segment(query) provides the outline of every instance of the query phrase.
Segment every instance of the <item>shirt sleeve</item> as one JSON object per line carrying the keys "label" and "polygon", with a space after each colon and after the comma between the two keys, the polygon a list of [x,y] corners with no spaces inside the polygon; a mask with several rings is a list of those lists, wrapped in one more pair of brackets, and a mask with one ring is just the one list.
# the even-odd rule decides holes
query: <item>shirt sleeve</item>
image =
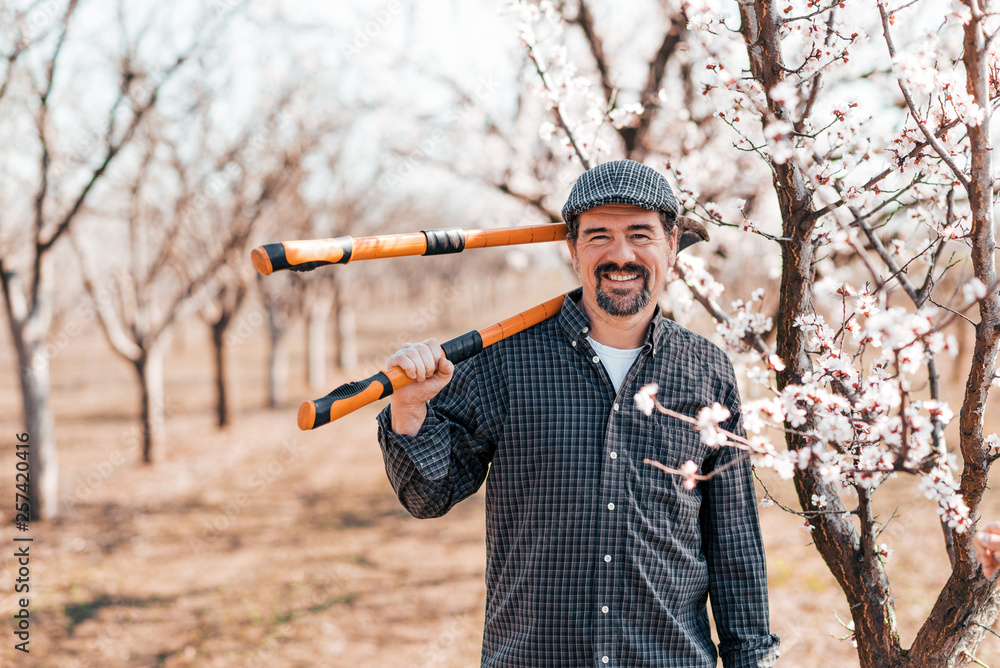
{"label": "shirt sleeve", "polygon": [[[709,470],[728,468],[707,481],[702,504],[703,550],[708,563],[711,605],[719,638],[719,652],[725,668],[771,668],[778,656],[779,637],[770,632],[765,559],[758,518],[756,498],[750,461],[746,459],[733,463],[745,456],[745,451],[724,445],[718,449]],[[745,435],[742,425],[738,392],[733,379],[727,380],[723,403],[732,412],[729,420],[720,426],[740,436]],[[727,369],[732,372],[727,360]]]}
{"label": "shirt sleeve", "polygon": [[[379,426],[378,436],[389,480],[403,506],[416,518],[441,517],[457,503],[475,493],[485,480],[495,448],[495,439],[491,433],[498,407],[484,404],[482,397],[485,393],[494,398],[498,395],[494,386],[487,393],[477,378],[485,372],[481,369],[485,356],[481,354],[468,362],[457,365],[453,379],[428,405],[426,418],[417,435],[410,436],[394,433],[391,428],[391,407],[386,407],[377,418]],[[502,374],[486,374],[488,378],[503,378]]]}

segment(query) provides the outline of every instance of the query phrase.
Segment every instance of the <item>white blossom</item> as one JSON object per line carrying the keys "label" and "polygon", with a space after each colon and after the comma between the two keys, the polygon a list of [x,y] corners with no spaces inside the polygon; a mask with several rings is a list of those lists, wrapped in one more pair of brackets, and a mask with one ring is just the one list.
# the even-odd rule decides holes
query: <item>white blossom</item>
{"label": "white blossom", "polygon": [[698,470],[698,466],[695,462],[688,460],[678,469],[683,479],[683,487],[688,490],[692,490],[696,485],[696,477]]}
{"label": "white blossom", "polygon": [[656,404],[655,396],[658,390],[658,383],[649,383],[640,388],[639,392],[634,395],[634,399],[636,407],[647,416],[650,416],[655,408]]}
{"label": "white blossom", "polygon": [[978,301],[986,297],[987,291],[985,284],[978,278],[974,277],[963,286],[963,295],[966,302],[971,302]]}
{"label": "white blossom", "polygon": [[719,424],[731,416],[729,409],[717,402],[698,410],[696,427],[700,432],[702,442],[709,447],[716,447],[726,444],[728,440],[727,434],[719,428]]}

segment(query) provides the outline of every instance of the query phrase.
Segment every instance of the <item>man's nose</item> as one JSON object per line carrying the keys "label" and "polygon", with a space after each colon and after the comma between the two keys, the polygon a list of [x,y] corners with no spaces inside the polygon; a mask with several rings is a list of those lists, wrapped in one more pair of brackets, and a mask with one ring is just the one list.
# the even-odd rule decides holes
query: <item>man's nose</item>
{"label": "man's nose", "polygon": [[628,262],[632,262],[636,259],[636,255],[634,249],[626,236],[622,236],[614,239],[608,255],[608,259],[622,265]]}

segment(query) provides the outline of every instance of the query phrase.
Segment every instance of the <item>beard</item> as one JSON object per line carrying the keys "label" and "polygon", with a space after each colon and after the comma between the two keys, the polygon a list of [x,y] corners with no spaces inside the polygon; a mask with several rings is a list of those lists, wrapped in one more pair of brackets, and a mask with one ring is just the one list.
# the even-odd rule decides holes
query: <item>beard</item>
{"label": "beard", "polygon": [[[596,286],[596,297],[597,305],[608,314],[617,317],[625,317],[637,314],[649,304],[651,299],[651,294],[649,290],[649,272],[645,267],[632,263],[621,265],[609,262],[598,266],[594,272],[597,281]],[[604,274],[611,271],[635,274],[642,278],[643,284],[641,290],[634,292],[628,289],[616,288],[613,280],[607,279],[610,285],[606,290],[604,284],[605,279]]]}

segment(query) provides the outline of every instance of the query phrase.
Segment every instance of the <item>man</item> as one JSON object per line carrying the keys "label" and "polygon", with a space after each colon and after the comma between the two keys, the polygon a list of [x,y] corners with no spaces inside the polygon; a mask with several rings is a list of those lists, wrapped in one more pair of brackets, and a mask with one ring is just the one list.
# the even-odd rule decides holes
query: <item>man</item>
{"label": "man", "polygon": [[[726,667],[773,666],[779,638],[769,633],[765,567],[750,466],[745,460],[723,470],[740,452],[731,448],[707,448],[691,425],[656,412],[649,418],[635,407],[632,398],[646,383],[659,383],[661,403],[688,416],[717,401],[729,409],[732,417],[720,426],[742,434],[737,387],[730,362],[718,347],[662,317],[656,302],[677,253],[676,201],[664,176],[634,161],[601,164],[580,176],[563,211],[573,265],[583,284],[568,296],[559,315],[491,347],[457,367],[445,358],[436,340],[405,345],[387,361],[417,381],[395,392],[390,406],[379,417],[379,434],[389,478],[403,505],[416,517],[438,517],[486,483],[487,600],[482,667],[715,667],[717,658],[705,605],[709,594],[720,640],[718,650]],[[720,468],[720,473],[688,491],[681,480],[642,462],[646,457],[676,468],[692,459],[704,474]]]}
{"label": "man", "polygon": [[989,578],[1000,569],[1000,522],[994,522],[980,526],[973,535],[973,544],[976,556],[982,568],[984,576]]}

